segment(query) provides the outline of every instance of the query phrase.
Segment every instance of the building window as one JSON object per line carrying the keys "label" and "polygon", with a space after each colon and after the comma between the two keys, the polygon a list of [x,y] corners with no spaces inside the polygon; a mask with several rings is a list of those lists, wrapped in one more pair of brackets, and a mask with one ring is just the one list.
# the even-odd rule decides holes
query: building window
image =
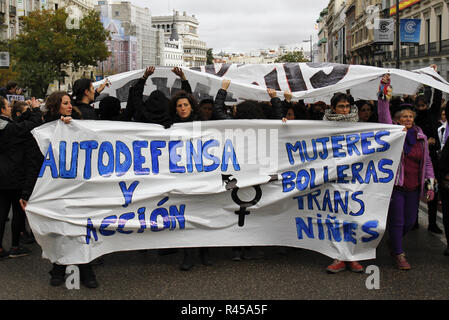
{"label": "building window", "polygon": [[119,11],[115,11],[115,15],[116,17],[119,16]]}

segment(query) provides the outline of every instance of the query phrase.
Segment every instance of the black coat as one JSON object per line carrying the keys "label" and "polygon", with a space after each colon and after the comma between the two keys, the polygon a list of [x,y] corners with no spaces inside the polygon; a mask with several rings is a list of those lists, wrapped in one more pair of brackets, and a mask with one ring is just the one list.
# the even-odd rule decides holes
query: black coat
{"label": "black coat", "polygon": [[[227,91],[223,89],[219,89],[215,97],[212,118],[213,120],[217,120],[234,119],[233,117],[225,112],[225,102],[227,95]],[[273,118],[278,119],[282,119],[282,101],[277,97],[275,97],[270,100],[272,107]]]}
{"label": "black coat", "polygon": [[161,124],[165,128],[169,128],[173,122],[169,113],[169,100],[160,90],[154,90],[145,102],[143,100],[143,93],[146,79],[140,78],[135,85],[131,87],[127,106],[131,104],[135,111],[134,120],[138,122]]}
{"label": "black coat", "polygon": [[30,156],[30,146],[34,139],[30,133],[32,129],[38,126],[42,123],[42,113],[37,109],[33,111],[29,110],[22,114],[20,123],[0,115],[0,190],[22,189],[26,181],[26,176],[28,165],[26,158]]}
{"label": "black coat", "polygon": [[417,116],[415,119],[415,124],[421,128],[428,139],[433,137],[435,140],[435,145],[429,145],[429,154],[431,158],[434,169],[434,171],[438,171],[437,169],[438,163],[437,158],[438,160],[437,154],[441,147],[438,135],[438,129],[440,125],[439,120],[441,110],[442,94],[441,90],[434,89],[434,93],[433,102],[430,108],[426,110],[421,111],[417,111]]}

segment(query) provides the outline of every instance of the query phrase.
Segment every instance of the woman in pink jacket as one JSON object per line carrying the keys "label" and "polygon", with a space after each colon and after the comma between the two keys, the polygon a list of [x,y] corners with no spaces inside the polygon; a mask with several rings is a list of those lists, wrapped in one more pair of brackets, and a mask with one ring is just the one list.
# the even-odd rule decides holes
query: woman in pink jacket
{"label": "woman in pink jacket", "polygon": [[[417,217],[419,203],[421,194],[426,193],[427,201],[431,201],[434,197],[433,185],[434,183],[434,173],[429,153],[427,139],[421,128],[415,125],[414,121],[416,114],[412,106],[408,106],[400,111],[398,124],[403,125],[407,133],[391,199],[388,216],[389,234],[389,244],[391,253],[394,257],[397,265],[400,270],[408,270],[412,268],[405,258],[405,255],[402,244],[402,240],[405,235],[413,226]],[[389,97],[391,97],[390,75],[388,74],[382,78],[379,93],[378,106],[379,122],[393,124],[389,108]]]}

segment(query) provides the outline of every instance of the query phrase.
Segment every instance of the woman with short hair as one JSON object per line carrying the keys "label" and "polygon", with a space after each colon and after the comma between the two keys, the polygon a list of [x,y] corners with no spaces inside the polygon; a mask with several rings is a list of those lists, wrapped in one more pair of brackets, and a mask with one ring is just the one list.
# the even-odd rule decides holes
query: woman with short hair
{"label": "woman with short hair", "polygon": [[[331,100],[331,109],[326,109],[324,115],[323,120],[333,121],[354,122],[359,122],[358,109],[356,105],[352,105],[352,98],[348,95],[344,93],[336,93]],[[363,272],[364,270],[363,266],[357,261],[351,261],[347,262],[336,259],[326,269],[328,273],[336,273],[345,270],[348,266],[351,271],[356,272]]]}
{"label": "woman with short hair", "polygon": [[[395,259],[397,267],[401,270],[409,270],[412,268],[405,258],[405,254],[403,248],[403,238],[413,226],[417,218],[418,208],[421,194],[426,193],[427,202],[433,200],[435,196],[433,185],[434,181],[434,173],[429,153],[427,138],[420,127],[415,124],[416,114],[412,106],[407,106],[399,112],[399,124],[404,126],[407,133],[391,199],[387,222],[389,226],[389,240],[390,252]],[[390,77],[388,73],[381,79],[381,88],[379,94],[378,106],[379,122],[384,123],[393,124],[389,108],[389,100],[392,90],[390,84]]]}

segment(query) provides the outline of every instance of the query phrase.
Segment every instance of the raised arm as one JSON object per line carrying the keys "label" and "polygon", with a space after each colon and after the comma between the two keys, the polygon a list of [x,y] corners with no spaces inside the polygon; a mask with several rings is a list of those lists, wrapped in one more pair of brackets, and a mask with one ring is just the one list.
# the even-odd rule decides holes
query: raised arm
{"label": "raised arm", "polygon": [[392,124],[393,122],[391,116],[389,105],[389,101],[391,98],[392,93],[392,89],[390,83],[390,74],[385,74],[382,78],[380,83],[378,95],[378,119],[380,123]]}
{"label": "raised arm", "polygon": [[141,118],[144,109],[143,96],[144,87],[147,79],[154,73],[155,67],[150,65],[145,71],[143,76],[138,80],[136,84],[134,84],[130,90],[128,99],[128,103],[127,107],[131,103],[130,109],[131,108],[135,110],[135,120],[140,122]]}
{"label": "raised arm", "polygon": [[273,89],[268,88],[267,91],[271,99],[270,102],[273,109],[274,118],[275,116],[277,119],[281,119],[283,118],[283,114],[282,109],[283,108],[281,100],[276,96],[276,91]]}
{"label": "raised arm", "polygon": [[216,97],[214,101],[214,105],[213,110],[212,119],[217,120],[232,119],[232,117],[228,115],[225,111],[225,102],[227,94],[227,89],[228,89],[231,82],[232,81],[228,80],[224,79],[222,82],[222,86],[218,91]]}
{"label": "raised arm", "polygon": [[172,69],[172,72],[181,78],[181,89],[189,93],[192,93],[192,90],[190,85],[182,69],[183,68],[176,67]]}

